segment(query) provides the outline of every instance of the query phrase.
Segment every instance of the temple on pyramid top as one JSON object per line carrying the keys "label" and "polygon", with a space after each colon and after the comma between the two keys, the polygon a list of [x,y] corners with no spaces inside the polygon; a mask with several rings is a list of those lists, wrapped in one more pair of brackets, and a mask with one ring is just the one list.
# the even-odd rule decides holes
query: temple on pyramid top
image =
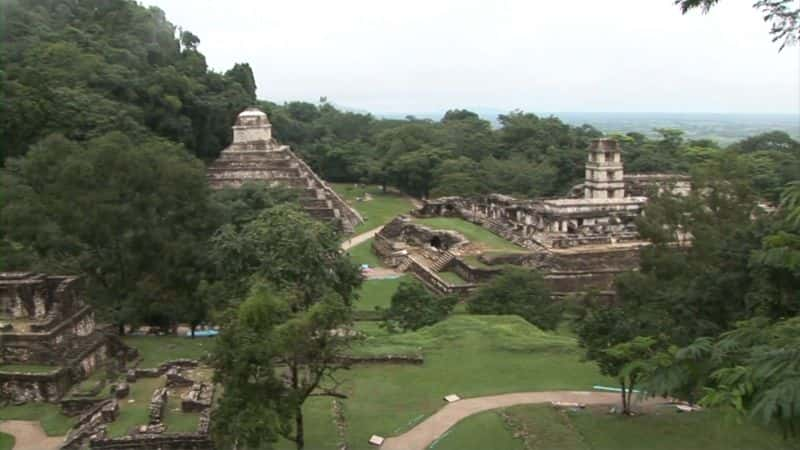
{"label": "temple on pyramid top", "polygon": [[345,232],[352,232],[355,227],[363,221],[360,215],[351,207],[299,157],[288,146],[278,143],[272,136],[272,126],[266,113],[255,107],[249,107],[238,115],[233,127],[233,141],[208,168],[207,174],[211,188],[238,187],[248,181],[261,181],[271,185],[279,184],[299,190],[299,202],[311,216],[320,220],[333,222]]}

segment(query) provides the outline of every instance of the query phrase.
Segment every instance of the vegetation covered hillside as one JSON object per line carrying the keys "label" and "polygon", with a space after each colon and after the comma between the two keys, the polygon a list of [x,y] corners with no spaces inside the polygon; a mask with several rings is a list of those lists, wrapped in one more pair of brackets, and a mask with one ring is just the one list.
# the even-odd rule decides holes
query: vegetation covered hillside
{"label": "vegetation covered hillside", "polygon": [[0,123],[1,158],[25,154],[31,144],[52,133],[60,133],[73,140],[88,140],[112,131],[120,131],[136,139],[152,134],[183,144],[200,158],[214,157],[230,139],[229,128],[237,112],[255,101],[255,85],[249,64],[238,64],[224,74],[208,71],[204,55],[198,51],[199,38],[188,31],[181,30],[167,20],[163,11],[154,7],[146,8],[131,0],[2,0],[0,7],[3,41],[0,53],[2,65],[3,102]]}

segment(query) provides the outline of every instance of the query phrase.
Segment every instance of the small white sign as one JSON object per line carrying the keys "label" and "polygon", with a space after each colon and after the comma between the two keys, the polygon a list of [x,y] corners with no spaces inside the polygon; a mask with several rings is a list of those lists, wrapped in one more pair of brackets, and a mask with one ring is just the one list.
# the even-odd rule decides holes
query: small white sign
{"label": "small white sign", "polygon": [[445,396],[443,399],[449,403],[455,402],[461,399],[458,395],[454,394],[452,394]]}
{"label": "small white sign", "polygon": [[369,443],[376,446],[381,446],[383,443],[385,439],[383,437],[376,435],[372,435],[369,440]]}

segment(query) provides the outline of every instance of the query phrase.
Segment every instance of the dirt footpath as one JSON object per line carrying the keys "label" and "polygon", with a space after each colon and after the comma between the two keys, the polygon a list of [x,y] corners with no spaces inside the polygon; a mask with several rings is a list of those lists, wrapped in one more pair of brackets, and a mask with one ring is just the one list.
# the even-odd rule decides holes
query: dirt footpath
{"label": "dirt footpath", "polygon": [[464,399],[448,404],[409,431],[399,436],[387,438],[381,447],[381,450],[425,450],[437,439],[458,422],[463,419],[480,412],[517,405],[556,402],[580,403],[589,405],[606,404],[617,404],[620,400],[620,394],[616,393],[571,391],[544,391],[540,392],[526,392]]}
{"label": "dirt footpath", "polygon": [[57,450],[63,442],[64,437],[48,437],[45,433],[38,421],[26,421],[8,420],[0,423],[0,431],[14,436],[15,440],[14,450]]}

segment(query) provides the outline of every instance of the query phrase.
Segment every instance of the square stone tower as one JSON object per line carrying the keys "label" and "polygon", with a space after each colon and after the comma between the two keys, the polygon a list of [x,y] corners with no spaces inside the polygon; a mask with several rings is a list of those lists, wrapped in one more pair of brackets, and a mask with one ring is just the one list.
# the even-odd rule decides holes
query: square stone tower
{"label": "square stone tower", "polygon": [[585,181],[585,199],[621,199],[625,197],[625,187],[623,165],[619,143],[615,139],[602,138],[592,140],[589,148],[588,157],[585,167],[586,172]]}
{"label": "square stone tower", "polygon": [[246,109],[238,115],[235,125],[233,127],[233,144],[249,143],[263,141],[269,142],[272,138],[271,131],[271,125],[265,113],[257,108],[251,107]]}

